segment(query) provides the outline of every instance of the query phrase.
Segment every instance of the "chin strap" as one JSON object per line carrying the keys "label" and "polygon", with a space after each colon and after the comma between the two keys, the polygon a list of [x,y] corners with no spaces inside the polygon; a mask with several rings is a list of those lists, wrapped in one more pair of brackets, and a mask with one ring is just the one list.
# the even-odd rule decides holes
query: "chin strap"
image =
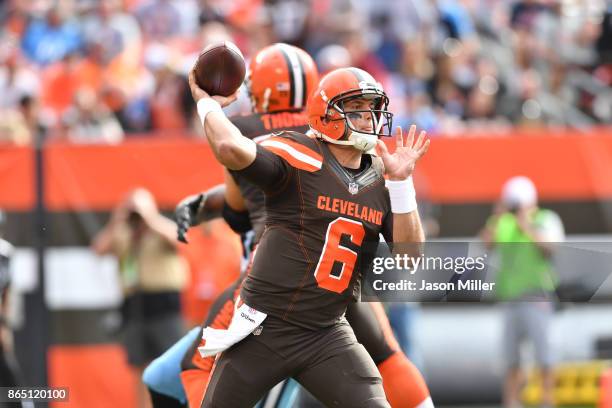
{"label": "chin strap", "polygon": [[352,141],[355,148],[361,151],[366,152],[373,150],[377,143],[378,139],[377,135],[367,134],[361,133],[353,131],[349,137],[349,141]]}
{"label": "chin strap", "polygon": [[375,135],[354,132],[349,136],[348,140],[335,140],[320,132],[313,129],[310,129],[306,134],[312,135],[332,144],[338,145],[351,146],[358,150],[368,154],[376,155],[375,151],[375,147],[377,143],[378,137]]}

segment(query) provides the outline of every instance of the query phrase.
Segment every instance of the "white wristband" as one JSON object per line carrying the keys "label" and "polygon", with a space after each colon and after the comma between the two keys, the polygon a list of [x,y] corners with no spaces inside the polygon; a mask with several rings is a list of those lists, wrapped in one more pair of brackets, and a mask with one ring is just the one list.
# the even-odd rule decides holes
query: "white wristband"
{"label": "white wristband", "polygon": [[409,213],[417,209],[416,194],[411,176],[406,179],[397,181],[387,180],[385,182],[387,189],[388,187],[390,197],[392,212],[398,214]]}
{"label": "white wristband", "polygon": [[201,121],[203,128],[206,118],[207,114],[214,111],[223,113],[221,106],[218,102],[211,98],[202,98],[197,103],[197,111]]}

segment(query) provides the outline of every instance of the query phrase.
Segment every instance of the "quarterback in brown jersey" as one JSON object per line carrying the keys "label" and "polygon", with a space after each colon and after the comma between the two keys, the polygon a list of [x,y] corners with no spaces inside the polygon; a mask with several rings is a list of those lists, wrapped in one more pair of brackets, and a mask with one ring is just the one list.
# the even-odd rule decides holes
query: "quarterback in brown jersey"
{"label": "quarterback in brown jersey", "polygon": [[[256,144],[241,134],[222,113],[221,107],[230,103],[235,97],[209,96],[196,85],[191,72],[190,85],[207,138],[218,160],[226,167],[239,173],[266,192],[266,228],[259,245],[250,274],[246,278],[241,291],[242,307],[235,309],[232,324],[226,333],[208,332],[206,347],[217,344],[217,351],[227,348],[218,358],[202,406],[251,406],[268,389],[284,378],[292,376],[327,406],[388,406],[376,366],[356,339],[344,317],[347,304],[354,299],[360,267],[369,260],[360,248],[366,241],[376,242],[381,232],[388,242],[421,242],[424,238],[408,180],[417,161],[429,146],[422,132],[414,142],[415,128],[411,128],[405,145],[400,129],[397,133],[397,149],[392,155],[378,139],[385,126],[390,130],[390,116],[386,94],[368,73],[354,68],[334,70],[320,81],[319,88],[310,97],[307,110],[314,138],[298,133],[285,133]],[[389,180],[386,188],[381,168],[373,165],[370,155],[363,153],[377,148]]]}
{"label": "quarterback in brown jersey", "polygon": [[[295,88],[302,89],[303,85],[298,83],[301,77],[305,78],[305,90],[312,90],[316,85],[316,68],[310,57],[300,49],[284,44],[276,44],[259,51],[250,63],[247,85],[253,104],[254,114],[229,118],[245,137],[261,141],[270,136],[270,132],[278,132],[285,129],[304,132],[308,130],[306,113],[300,98],[291,97],[289,90]],[[396,342],[383,309],[379,303],[353,303],[349,304],[346,316],[359,343],[363,344],[382,374],[385,392],[392,407],[423,408],[432,406],[428,389],[421,374],[402,352]],[[219,214],[223,205],[223,216],[235,231],[242,234],[246,253],[257,242],[263,231],[265,222],[264,193],[234,171],[230,177],[226,177],[225,191],[215,188],[183,200],[177,207],[176,216],[179,227],[179,239],[184,240],[184,234],[188,227]],[[197,339],[183,361],[182,382],[191,406],[198,405],[204,391],[215,357],[202,358],[197,350],[199,343]],[[226,291],[216,302],[204,325],[216,328],[227,328],[232,316],[236,286]],[[300,60],[297,70],[297,75],[287,60]],[[285,400],[281,393],[281,401]]]}
{"label": "quarterback in brown jersey", "polygon": [[[284,44],[274,44],[259,51],[251,61],[246,82],[252,102],[253,114],[234,116],[229,119],[247,137],[261,141],[272,133],[287,129],[302,132],[308,131],[306,112],[304,108],[303,95],[314,88],[318,82],[316,67],[310,56],[299,48]],[[382,376],[385,393],[392,407],[424,408],[432,406],[428,388],[420,372],[404,355],[393,335],[387,318],[381,305],[373,302],[363,303],[350,303],[346,315],[359,343],[363,344],[377,366]],[[261,190],[234,173],[230,176],[226,173],[226,183],[196,195],[188,197],[177,206],[176,215],[180,241],[186,241],[185,233],[189,227],[222,215],[231,227],[242,236],[246,257],[263,232],[265,222],[264,195]],[[199,406],[215,357],[202,358],[197,350],[200,343],[196,329],[149,365],[144,379],[151,391],[154,407],[180,406],[179,401],[187,401],[189,406]],[[227,328],[231,320],[236,290],[242,278],[224,292],[215,302],[203,325],[218,328]],[[268,406],[274,399],[277,407],[295,406],[294,382],[278,385],[257,406]],[[183,390],[176,386],[174,378],[178,376],[175,366],[184,354],[181,377]],[[305,93],[299,94],[302,98],[292,96],[290,89],[305,89]],[[193,342],[192,347],[184,347],[185,341]],[[289,64],[291,60],[298,61],[297,67]],[[177,401],[174,405],[168,404],[169,398]]]}

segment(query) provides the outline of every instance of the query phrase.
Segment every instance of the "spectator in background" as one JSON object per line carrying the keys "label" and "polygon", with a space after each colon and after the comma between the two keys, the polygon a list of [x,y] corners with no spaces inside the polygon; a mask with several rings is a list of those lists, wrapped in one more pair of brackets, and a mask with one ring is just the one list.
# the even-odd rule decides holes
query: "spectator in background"
{"label": "spectator in background", "polygon": [[306,42],[313,28],[310,26],[312,9],[311,1],[297,0],[264,0],[262,8],[263,19],[269,25],[271,37],[269,39],[270,43],[279,42],[288,43],[302,48],[306,48]]}
{"label": "spectator in background", "polygon": [[470,90],[467,97],[467,103],[463,118],[470,130],[495,131],[501,132],[509,129],[511,125],[510,121],[501,115],[498,109],[498,101],[504,97],[504,91],[498,79],[498,73],[497,68],[493,62],[486,58],[479,58],[475,65],[475,72],[478,80]]}
{"label": "spectator in background", "polygon": [[322,48],[316,55],[315,59],[322,76],[329,72],[336,69],[351,66],[351,55],[345,47],[337,44],[331,44]]}
{"label": "spectator in background", "polygon": [[528,30],[532,30],[536,27],[537,19],[546,13],[550,12],[550,7],[542,0],[518,0],[511,8],[511,26],[514,28],[518,28]]}
{"label": "spectator in background", "polygon": [[400,72],[409,84],[414,84],[414,86],[424,87],[427,82],[434,74],[436,68],[428,52],[428,45],[424,35],[418,35],[404,42],[401,54],[402,58]]}
{"label": "spectator in background", "polygon": [[82,29],[85,40],[88,44],[95,43],[99,44],[102,49],[102,53],[104,61],[109,61],[113,59],[126,49],[130,49],[133,52],[140,48],[140,44],[142,40],[141,30],[137,20],[132,16],[122,10],[121,4],[122,0],[101,0],[82,20]]}
{"label": "spectator in background", "polygon": [[73,104],[78,90],[84,87],[89,88],[97,92],[101,89],[102,81],[102,68],[94,61],[84,60],[78,53],[67,54],[64,59],[48,66],[42,71],[41,90],[41,100],[43,107],[53,118],[57,124],[68,108]]}
{"label": "spectator in background", "polygon": [[143,5],[137,10],[136,15],[141,27],[146,41],[159,41],[177,35],[181,33],[181,15],[176,5],[170,0],[150,0]]}
{"label": "spectator in background", "polygon": [[464,4],[462,2],[454,0],[438,0],[439,29],[443,31],[443,38],[452,38],[467,42],[474,38],[475,30],[472,18]]}
{"label": "spectator in background", "polygon": [[435,68],[428,54],[427,43],[424,35],[416,35],[402,43],[400,71],[393,75],[395,92],[393,96],[396,115],[394,119],[402,127],[414,124],[432,134],[438,132],[438,114],[427,91],[427,84],[434,74]]}
{"label": "spectator in background", "polygon": [[76,93],[73,105],[67,110],[63,116],[59,138],[78,143],[119,143],[123,138],[124,134],[121,126],[110,110],[98,97],[94,90],[87,88],[82,88]]}
{"label": "spectator in background", "polygon": [[[374,52],[373,47],[370,41],[371,39],[367,32],[358,25],[356,27],[350,28],[346,31],[341,33],[341,44],[348,50],[352,65],[365,70],[378,79],[384,88],[389,88],[388,80],[389,72],[384,64]],[[347,15],[347,18],[358,18],[359,14],[353,17]]]}
{"label": "spectator in background", "polygon": [[[123,325],[123,339],[129,363],[140,380],[144,368],[153,359],[177,341],[184,333],[183,323],[180,313],[180,293],[187,281],[188,274],[186,261],[178,254],[175,237],[176,225],[159,213],[153,196],[145,189],[140,188],[131,192],[115,209],[109,222],[93,241],[93,250],[99,254],[111,254],[117,257],[125,299],[122,307]],[[144,407],[148,397],[145,387],[139,382],[138,387],[139,406]]]}
{"label": "spectator in background", "polygon": [[445,116],[462,117],[465,98],[459,87],[455,81],[455,65],[453,62],[453,55],[451,50],[451,54],[447,53],[440,54],[434,59],[434,63],[437,68],[435,74],[430,80],[428,84],[428,93],[431,95],[433,104],[439,107]]}
{"label": "spectator in background", "polygon": [[88,52],[93,58],[91,58],[103,66],[107,65],[122,52],[126,47],[124,44],[124,37],[118,27],[115,27],[106,12],[101,12],[98,19],[90,20],[88,25],[84,25],[86,45]]}
{"label": "spectator in background", "polygon": [[25,54],[34,62],[41,65],[46,65],[62,59],[67,55],[80,50],[83,45],[83,40],[78,23],[66,18],[70,16],[63,15],[62,11],[58,5],[54,3],[46,12],[44,18],[34,18],[28,25],[25,31],[22,42],[22,47]]}
{"label": "spectator in background", "polygon": [[29,145],[33,143],[36,137],[44,138],[47,133],[47,128],[44,124],[39,113],[39,102],[37,98],[32,96],[25,95],[20,98],[17,108],[13,109],[0,110],[0,142],[5,142],[17,145]]}
{"label": "spectator in background", "polygon": [[[517,126],[567,126],[581,128],[611,122],[612,112],[608,89],[612,81],[612,72],[609,55],[610,7],[605,0],[560,1],[554,0],[406,0],[391,2],[383,7],[375,0],[238,0],[230,2],[219,0],[104,0],[83,2],[48,0],[34,2],[4,1],[1,17],[0,43],[20,43],[24,58],[0,58],[0,90],[8,90],[0,104],[15,107],[19,96],[36,94],[40,84],[44,112],[53,112],[57,123],[74,99],[74,93],[84,85],[95,89],[114,113],[127,133],[141,134],[154,129],[180,128],[186,134],[191,128],[191,105],[181,98],[180,110],[184,117],[161,114],[175,97],[171,95],[171,82],[165,74],[161,84],[147,65],[147,47],[160,44],[172,50],[172,71],[185,73],[195,54],[206,44],[227,38],[237,43],[247,57],[256,50],[276,41],[305,46],[314,55],[331,44],[339,44],[349,51],[351,63],[373,73],[389,91],[399,123],[418,122],[429,131],[455,135],[465,134],[465,128],[483,127],[494,132],[506,129],[507,122]],[[495,69],[482,69],[483,58],[488,60]],[[232,115],[243,107],[232,106]]]}
{"label": "spectator in background", "polygon": [[185,93],[189,93],[185,78],[178,74],[174,68],[181,68],[172,66],[173,62],[178,60],[177,56],[173,56],[172,50],[168,47],[161,44],[150,44],[147,48],[145,55],[145,64],[154,77],[155,88],[150,99],[151,118],[153,130],[162,132],[173,131],[178,131],[187,128],[188,118],[186,114],[183,110],[182,99]]}
{"label": "spectator in background", "polygon": [[91,10],[87,14],[83,21],[83,30],[87,44],[87,58],[90,62],[98,65],[102,71],[101,96],[105,103],[115,115],[127,133],[142,133],[151,130],[150,109],[149,99],[155,86],[153,76],[146,70],[143,58],[145,45],[143,41],[143,35],[138,20],[131,15],[127,7],[128,2],[123,0],[102,0]]}
{"label": "spectator in background", "polygon": [[499,253],[499,268],[496,278],[496,294],[498,299],[504,302],[504,349],[507,368],[503,391],[505,408],[520,406],[520,392],[524,379],[520,362],[520,346],[525,338],[531,342],[535,349],[536,365],[541,372],[542,384],[542,405],[548,407],[553,407],[553,393],[552,352],[549,340],[550,325],[553,312],[552,300],[557,283],[557,278],[553,268],[552,257],[554,250],[553,243],[563,241],[564,237],[563,225],[558,215],[552,211],[539,208],[537,204],[537,192],[533,183],[527,177],[514,177],[504,185],[500,202],[495,215],[491,216],[481,234],[483,241]]}
{"label": "spectator in background", "polygon": [[0,95],[3,95],[0,99],[0,108],[16,108],[20,99],[25,95],[33,95],[38,94],[40,85],[40,80],[35,70],[24,60],[18,47],[9,40],[0,41]]}

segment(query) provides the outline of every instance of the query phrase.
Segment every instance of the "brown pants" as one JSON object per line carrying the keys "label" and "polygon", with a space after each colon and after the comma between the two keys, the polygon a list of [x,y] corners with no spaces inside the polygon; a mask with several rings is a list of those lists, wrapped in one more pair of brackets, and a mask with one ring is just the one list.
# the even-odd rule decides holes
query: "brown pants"
{"label": "brown pants", "polygon": [[348,323],[344,320],[329,328],[313,331],[290,325],[279,319],[270,316],[264,321],[262,333],[257,336],[251,335],[219,356],[212,371],[211,378],[201,407],[250,408],[270,389],[285,378],[293,377],[326,406],[359,408],[360,407],[390,407],[385,397],[381,377],[374,363],[362,345],[358,343]]}

